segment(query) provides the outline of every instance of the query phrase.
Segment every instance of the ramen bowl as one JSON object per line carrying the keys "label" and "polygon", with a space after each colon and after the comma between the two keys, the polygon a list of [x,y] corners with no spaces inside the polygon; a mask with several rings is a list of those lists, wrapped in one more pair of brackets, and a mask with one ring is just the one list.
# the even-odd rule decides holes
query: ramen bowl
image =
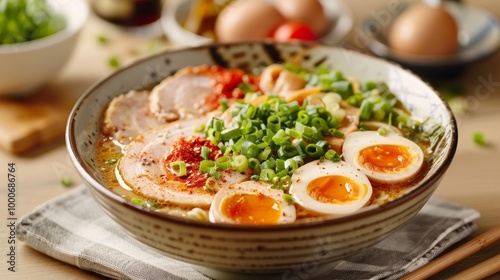
{"label": "ramen bowl", "polygon": [[[458,135],[454,117],[448,106],[430,86],[413,74],[392,63],[352,51],[328,46],[295,43],[279,44],[264,41],[229,44],[216,44],[167,52],[146,58],[115,72],[94,85],[77,102],[69,118],[66,135],[67,147],[74,165],[95,199],[105,212],[130,235],[169,257],[189,263],[208,276],[215,278],[241,279],[246,275],[251,278],[257,273],[264,275],[278,273],[291,278],[295,273],[320,274],[324,265],[356,253],[383,240],[406,224],[423,206],[435,191],[452,161],[457,145]],[[101,117],[108,103],[115,97],[132,89],[148,89],[184,66],[207,64],[248,69],[277,62],[290,61],[302,57],[302,64],[307,67],[323,64],[342,71],[347,75],[363,80],[384,80],[394,93],[413,114],[422,118],[431,117],[443,126],[444,134],[430,158],[427,172],[408,193],[381,206],[369,207],[352,214],[298,223],[260,226],[217,224],[184,219],[159,213],[133,203],[108,189],[99,169],[96,156],[96,143],[99,137]],[[308,271],[297,271],[291,268],[304,268]]]}

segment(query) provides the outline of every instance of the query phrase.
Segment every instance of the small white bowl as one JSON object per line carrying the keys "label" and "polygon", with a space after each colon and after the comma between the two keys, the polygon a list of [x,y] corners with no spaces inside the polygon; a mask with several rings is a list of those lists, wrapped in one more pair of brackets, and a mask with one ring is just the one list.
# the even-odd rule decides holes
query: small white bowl
{"label": "small white bowl", "polygon": [[[186,18],[189,11],[196,0],[185,0],[183,1],[178,1],[173,5],[165,5],[162,13],[161,22],[162,27],[167,37],[174,43],[183,46],[198,46],[206,44],[213,43],[213,39],[196,34],[187,30],[182,26],[181,22]],[[321,3],[327,16],[330,20],[332,24],[331,29],[322,37],[317,40],[321,43],[328,45],[335,45],[340,43],[351,30],[354,24],[354,20],[351,12],[348,7],[341,0],[322,0]]]}
{"label": "small white bowl", "polygon": [[65,28],[55,34],[36,40],[20,43],[0,45],[0,96],[8,95],[12,96],[19,95],[26,95],[34,92],[35,90],[55,76],[68,60],[76,44],[78,35],[80,31],[88,20],[89,10],[87,1],[83,0],[49,0],[48,2],[55,14],[62,15],[66,22]]}

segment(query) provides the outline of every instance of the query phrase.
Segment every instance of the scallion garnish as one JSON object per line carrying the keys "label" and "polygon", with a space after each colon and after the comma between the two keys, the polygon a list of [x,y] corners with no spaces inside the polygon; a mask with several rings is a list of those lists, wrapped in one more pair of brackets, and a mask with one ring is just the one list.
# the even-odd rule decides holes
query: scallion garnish
{"label": "scallion garnish", "polygon": [[210,177],[206,180],[204,188],[209,191],[214,191],[216,190],[218,185],[217,181],[214,177]]}
{"label": "scallion garnish", "polygon": [[170,163],[170,167],[172,171],[173,171],[175,175],[180,177],[183,176],[187,175],[187,170],[186,163],[183,161],[175,161]]}
{"label": "scallion garnish", "polygon": [[202,158],[205,160],[209,160],[210,159],[211,149],[205,146],[202,146],[201,149],[201,153],[200,153]]}
{"label": "scallion garnish", "polygon": [[118,160],[114,158],[109,158],[111,159],[106,160],[105,164],[108,165],[112,165],[116,164]]}
{"label": "scallion garnish", "polygon": [[291,195],[285,193],[284,195],[283,193],[283,197],[284,201],[290,204],[294,204],[295,202],[295,201]]}
{"label": "scallion garnish", "polygon": [[487,143],[485,134],[481,132],[474,132],[472,135],[472,139],[474,143],[480,146],[486,146]]}

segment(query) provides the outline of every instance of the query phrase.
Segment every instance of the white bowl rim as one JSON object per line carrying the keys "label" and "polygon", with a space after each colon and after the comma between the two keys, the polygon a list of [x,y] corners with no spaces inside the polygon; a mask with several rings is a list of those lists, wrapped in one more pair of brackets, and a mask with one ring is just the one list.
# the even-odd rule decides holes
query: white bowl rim
{"label": "white bowl rim", "polygon": [[344,51],[370,59],[382,61],[409,73],[414,79],[422,80],[417,75],[395,63],[385,59],[338,47],[313,43],[297,42],[279,43],[268,40],[259,40],[228,43],[216,43],[165,51],[151,56],[139,59],[128,66],[119,69],[98,81],[85,91],[75,104],[69,116],[66,128],[65,141],[71,159],[80,175],[97,191],[106,197],[132,210],[163,221],[199,228],[214,230],[245,232],[283,232],[293,229],[298,229],[302,230],[328,226],[334,226],[375,215],[400,206],[425,192],[441,179],[452,162],[458,145],[458,128],[453,112],[444,99],[430,85],[425,83],[441,101],[450,117],[451,141],[449,150],[444,156],[444,160],[434,172],[434,175],[420,182],[417,188],[399,198],[377,207],[347,215],[297,223],[272,225],[238,225],[189,220],[171,215],[167,215],[138,205],[120,196],[98,182],[91,176],[89,171],[83,166],[81,157],[75,153],[77,145],[74,132],[75,121],[74,117],[93,91],[101,85],[119,74],[137,65],[167,54],[173,54],[193,50],[259,43],[265,45],[301,45],[322,47]]}
{"label": "white bowl rim", "polygon": [[[0,44],[0,54],[6,54],[19,53],[44,48],[58,43],[65,40],[70,37],[79,32],[88,20],[90,12],[89,5],[86,0],[48,0],[49,4],[58,6],[61,8],[55,14],[63,16],[66,22],[66,26],[60,31],[54,34],[31,41],[9,44]],[[71,16],[75,14],[78,16]]]}

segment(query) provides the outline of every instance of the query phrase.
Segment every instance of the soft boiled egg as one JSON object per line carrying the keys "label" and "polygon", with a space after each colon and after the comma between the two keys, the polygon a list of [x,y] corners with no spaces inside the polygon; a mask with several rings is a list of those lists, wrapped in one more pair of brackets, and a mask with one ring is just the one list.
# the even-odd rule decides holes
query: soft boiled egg
{"label": "soft boiled egg", "polygon": [[228,186],[219,190],[215,196],[211,205],[209,213],[209,218],[211,222],[218,223],[244,224],[251,225],[264,225],[293,223],[296,218],[296,210],[294,206],[286,202],[283,198],[284,191],[277,188],[275,189],[271,188],[271,184],[260,181],[245,181]]}
{"label": "soft boiled egg", "polygon": [[292,176],[291,181],[290,193],[296,202],[304,208],[310,211],[320,214],[346,214],[354,212],[365,206],[370,199],[372,194],[372,186],[366,175],[344,161],[336,162],[325,160],[323,162],[319,161],[313,161],[302,166],[296,170]]}
{"label": "soft boiled egg", "polygon": [[394,133],[382,135],[375,131],[358,131],[347,134],[343,147],[343,156],[345,160],[361,170],[372,180],[384,183],[397,183],[409,180],[416,176],[422,167],[424,156],[422,149],[415,143],[404,137]]}

